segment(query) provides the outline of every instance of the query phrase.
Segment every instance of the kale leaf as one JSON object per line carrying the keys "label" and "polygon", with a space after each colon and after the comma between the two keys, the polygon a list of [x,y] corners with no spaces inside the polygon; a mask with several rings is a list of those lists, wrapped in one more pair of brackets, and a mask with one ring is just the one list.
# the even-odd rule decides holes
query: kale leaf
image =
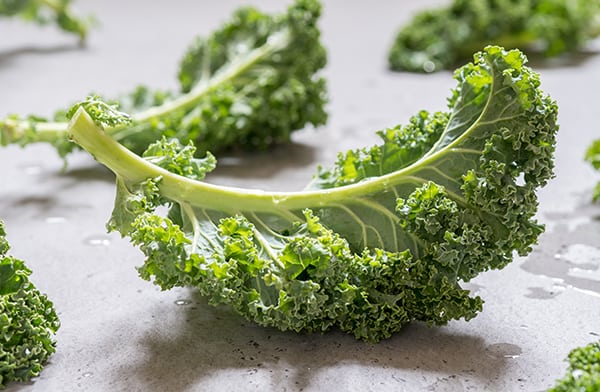
{"label": "kale leaf", "polygon": [[[328,121],[324,107],[327,100],[325,79],[318,74],[326,63],[326,52],[320,41],[320,31],[317,24],[321,11],[319,0],[297,0],[283,14],[269,15],[250,7],[244,7],[235,12],[230,21],[207,37],[197,37],[183,56],[178,75],[181,87],[181,92],[154,91],[147,86],[139,86],[132,92],[116,100],[109,101],[110,105],[131,114],[131,124],[115,124],[107,129],[111,136],[132,150],[141,153],[152,143],[164,136],[177,138],[186,143],[192,140],[199,152],[223,150],[232,147],[251,149],[264,149],[274,144],[289,142],[292,133],[309,125],[318,126]],[[59,111],[51,122],[34,115],[24,119],[12,115],[0,121],[0,145],[14,144],[25,145],[37,142],[46,142],[54,145],[63,158],[77,146],[67,140],[67,111]],[[88,100],[97,102],[97,97],[93,96]]]}
{"label": "kale leaf", "polygon": [[392,70],[419,72],[431,72],[451,68],[467,60],[473,53],[490,44],[536,52],[540,52],[549,57],[579,50],[589,40],[600,34],[600,1],[596,0],[454,0],[448,7],[426,10],[419,13],[397,33],[388,56],[389,65]]}
{"label": "kale leaf", "polygon": [[[600,170],[600,139],[596,139],[591,143],[586,151],[585,156],[585,160],[592,165],[593,169]],[[592,198],[595,202],[600,200],[600,183],[598,183],[594,189]]]}
{"label": "kale leaf", "polygon": [[576,348],[571,351],[568,356],[569,366],[566,374],[563,379],[557,381],[556,385],[551,388],[548,392],[591,392],[600,390],[600,342],[593,342],[585,346]]}
{"label": "kale leaf", "polygon": [[55,342],[52,337],[60,325],[58,318],[52,303],[44,294],[40,293],[29,279],[31,272],[22,261],[8,255],[9,245],[6,239],[6,234],[4,223],[0,220],[0,389],[10,381],[26,381],[39,374],[51,354],[55,352]]}
{"label": "kale leaf", "polygon": [[0,0],[0,16],[11,17],[19,17],[25,20],[33,21],[39,24],[44,24],[55,23],[61,30],[77,35],[82,43],[86,39],[89,29],[92,24],[92,20],[79,17],[74,14],[71,8],[72,0]]}
{"label": "kale leaf", "polygon": [[[447,112],[416,114],[409,124],[379,131],[382,144],[341,154],[332,169],[321,169],[308,189],[295,192],[269,192],[212,185],[200,180],[215,164],[213,156],[197,159],[189,146],[164,138],[140,158],[109,137],[84,108],[77,109],[70,127],[71,138],[117,175],[117,196],[109,228],[129,237],[147,257],[139,273],[166,290],[175,286],[194,286],[214,304],[226,303],[242,315],[262,325],[297,331],[326,331],[334,326],[371,342],[387,338],[411,321],[423,321],[430,325],[442,325],[453,319],[472,319],[482,308],[482,300],[460,286],[484,271],[506,267],[515,253],[526,255],[545,228],[535,220],[538,203],[536,191],[552,177],[558,105],[541,91],[539,76],[525,65],[526,57],[519,51],[490,46],[454,74],[458,85],[449,96]],[[161,205],[169,206],[169,214],[159,214]]]}

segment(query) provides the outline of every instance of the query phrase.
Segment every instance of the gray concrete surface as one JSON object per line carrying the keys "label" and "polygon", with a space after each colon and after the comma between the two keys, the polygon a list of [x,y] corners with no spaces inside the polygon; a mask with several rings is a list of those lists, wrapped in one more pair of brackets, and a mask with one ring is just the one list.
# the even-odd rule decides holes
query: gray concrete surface
{"label": "gray concrete surface", "polygon": [[[138,277],[134,267],[142,262],[141,253],[116,235],[105,233],[104,225],[110,213],[114,194],[113,176],[83,152],[70,156],[67,168],[48,145],[0,148],[0,216],[5,220],[14,256],[27,260],[34,271],[32,279],[54,301],[62,321],[57,350],[41,376],[30,383],[9,385],[7,392],[74,391],[528,391],[545,391],[565,370],[564,358],[571,348],[598,339],[600,332],[600,208],[590,204],[591,189],[600,177],[581,160],[586,147],[593,138],[599,137],[597,92],[600,85],[600,54],[594,42],[588,51],[565,62],[535,62],[544,89],[559,103],[561,128],[557,150],[556,178],[540,194],[540,218],[548,227],[531,256],[517,259],[506,269],[483,274],[470,285],[486,302],[483,312],[471,322],[455,321],[445,327],[431,328],[416,323],[387,341],[369,345],[337,332],[320,335],[291,334],[258,327],[220,308],[211,308],[189,288],[163,292]],[[150,1],[78,0],[79,11],[96,15],[102,25],[92,32],[87,48],[78,48],[73,39],[49,27],[39,28],[16,21],[0,20],[0,115],[29,112],[47,114],[94,91],[108,96],[122,93],[141,83],[161,88],[173,88],[178,58],[194,35],[209,32],[242,1]],[[272,154],[228,157],[210,180],[217,183],[273,189],[299,189],[308,182],[315,166],[332,162],[337,151],[372,143],[374,130],[404,122],[419,109],[442,110],[453,83],[450,71],[427,76],[386,72],[385,56],[395,30],[417,8],[443,3],[439,1],[354,1],[328,0],[322,21],[323,39],[329,50],[330,121],[324,128],[296,133],[294,144],[276,149]],[[269,10],[283,9],[284,2],[256,0],[257,6]]]}

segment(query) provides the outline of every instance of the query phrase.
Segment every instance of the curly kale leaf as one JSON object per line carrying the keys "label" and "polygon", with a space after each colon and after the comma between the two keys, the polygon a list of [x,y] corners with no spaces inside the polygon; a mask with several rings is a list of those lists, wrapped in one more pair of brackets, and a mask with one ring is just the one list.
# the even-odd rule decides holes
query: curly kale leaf
{"label": "curly kale leaf", "polygon": [[556,385],[549,390],[549,392],[572,392],[581,391],[583,392],[600,390],[600,342],[594,342],[585,346],[576,348],[571,351],[568,356],[569,366],[566,374],[564,378],[558,381]]}
{"label": "curly kale leaf", "polygon": [[[593,169],[600,170],[600,138],[592,142],[588,148],[585,155],[585,160],[592,165]],[[600,201],[600,183],[598,183],[594,189],[592,198],[595,202]]]}
{"label": "curly kale leaf", "polygon": [[[199,152],[217,151],[235,147],[249,149],[264,149],[274,144],[289,142],[292,133],[309,125],[318,126],[328,121],[324,107],[326,102],[326,82],[318,73],[326,65],[326,52],[320,41],[320,31],[317,24],[322,9],[318,0],[297,0],[284,13],[276,15],[265,14],[253,8],[245,7],[234,13],[231,20],[207,37],[196,38],[182,58],[178,75],[181,87],[179,92],[152,91],[148,86],[140,86],[129,94],[109,102],[120,110],[131,114],[131,124],[111,124],[105,130],[114,138],[130,149],[140,154],[151,144],[162,137],[177,138],[184,143],[194,142]],[[0,121],[0,144],[16,144],[25,145],[36,142],[50,142],[63,157],[77,146],[67,141],[68,112],[60,111],[51,122],[35,117],[24,119],[12,116]]]}
{"label": "curly kale leaf", "polygon": [[[211,185],[199,179],[215,165],[210,156],[205,162],[180,161],[180,170],[172,170],[174,160],[161,157],[180,154],[181,144],[161,141],[142,159],[108,137],[84,110],[78,110],[69,129],[74,140],[117,174],[118,192],[109,228],[130,237],[147,257],[140,269],[141,276],[166,289],[176,286],[194,286],[214,304],[224,303],[258,324],[296,331],[325,331],[335,326],[361,339],[375,341],[386,338],[415,319],[433,325],[442,325],[453,319],[474,317],[482,309],[482,300],[460,286],[485,270],[502,268],[512,260],[514,253],[527,254],[544,228],[534,219],[538,203],[536,191],[553,176],[557,105],[541,91],[539,77],[527,65],[523,53],[490,46],[454,74],[458,86],[452,91],[446,113],[419,113],[406,125],[380,131],[381,145],[342,153],[333,169],[321,169],[308,190],[294,192],[269,192]],[[161,204],[170,207],[165,217],[159,213]]]}
{"label": "curly kale leaf", "polygon": [[390,69],[418,72],[431,72],[450,68],[467,60],[472,53],[490,44],[542,53],[549,57],[579,50],[589,40],[599,35],[600,0],[454,0],[451,5],[444,8],[425,10],[418,14],[398,32],[388,56]]}
{"label": "curly kale leaf", "polygon": [[119,111],[116,104],[109,104],[104,102],[97,96],[90,96],[84,100],[72,106],[65,116],[72,117],[77,110],[81,107],[93,117],[97,125],[104,128],[109,127],[129,126],[132,122],[131,117],[126,113]]}
{"label": "curly kale leaf", "polygon": [[53,337],[60,325],[58,318],[52,303],[44,294],[40,293],[29,279],[31,272],[22,261],[7,254],[9,247],[3,222],[0,220],[0,389],[10,381],[26,381],[39,374],[51,354],[55,352],[55,344]]}
{"label": "curly kale leaf", "polygon": [[23,19],[35,22],[41,24],[55,23],[61,30],[77,35],[82,42],[86,39],[88,31],[93,21],[81,18],[75,15],[72,11],[71,6],[72,0],[0,0],[0,16],[14,17],[17,16]]}

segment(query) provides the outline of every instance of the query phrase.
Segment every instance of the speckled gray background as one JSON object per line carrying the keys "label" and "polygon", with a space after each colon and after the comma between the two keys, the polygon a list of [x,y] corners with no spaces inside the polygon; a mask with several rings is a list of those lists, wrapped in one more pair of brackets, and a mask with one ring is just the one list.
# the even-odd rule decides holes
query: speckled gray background
{"label": "speckled gray background", "polygon": [[[32,279],[55,303],[63,324],[58,334],[58,350],[40,377],[28,384],[11,384],[7,392],[52,391],[437,391],[543,391],[564,373],[566,353],[573,347],[600,338],[600,224],[596,221],[600,208],[590,205],[591,190],[599,176],[581,160],[588,142],[599,136],[597,92],[600,87],[600,53],[595,42],[588,51],[564,62],[532,62],[541,75],[543,88],[559,102],[561,127],[557,152],[557,176],[540,194],[540,218],[549,228],[530,257],[518,259],[504,270],[483,274],[470,285],[486,302],[483,313],[471,322],[457,321],[439,329],[413,324],[391,339],[370,345],[337,332],[320,335],[301,335],[260,328],[229,313],[227,309],[209,307],[189,289],[162,292],[138,277],[134,267],[142,262],[141,254],[118,236],[105,233],[104,224],[110,214],[114,193],[113,176],[82,152],[70,157],[66,171],[54,151],[46,146],[0,148],[0,215],[6,222],[13,254],[28,261],[34,272]],[[81,13],[94,13],[102,25],[91,33],[88,47],[79,49],[72,38],[50,27],[40,28],[17,21],[0,20],[0,114],[33,112],[47,114],[94,91],[109,96],[125,92],[141,82],[158,88],[175,88],[177,61],[193,36],[215,29],[241,1],[151,1],[77,0]],[[269,155],[225,157],[211,181],[223,184],[285,190],[301,189],[309,180],[316,165],[332,163],[337,151],[374,143],[373,131],[405,121],[420,109],[441,110],[454,83],[450,71],[426,76],[386,71],[386,53],[396,30],[418,8],[444,3],[438,0],[385,1],[331,0],[324,2],[323,39],[329,50],[330,122],[323,128],[296,133],[294,145],[279,147]],[[267,10],[283,10],[284,1],[255,1],[256,5]]]}

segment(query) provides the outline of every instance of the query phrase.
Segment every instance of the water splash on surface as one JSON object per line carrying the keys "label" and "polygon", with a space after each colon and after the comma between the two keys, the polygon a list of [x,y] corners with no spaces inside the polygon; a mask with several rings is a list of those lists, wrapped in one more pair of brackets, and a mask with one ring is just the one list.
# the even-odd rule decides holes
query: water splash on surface
{"label": "water splash on surface", "polygon": [[58,224],[66,222],[67,220],[65,217],[61,216],[49,216],[45,218],[44,217],[44,221],[49,224]]}
{"label": "water splash on surface", "polygon": [[473,294],[474,294],[485,288],[483,285],[481,285],[471,282],[467,282],[469,283],[462,283],[461,286],[463,289],[471,291],[469,292]]}
{"label": "water splash on surface", "polygon": [[561,289],[569,288],[582,293],[594,296],[600,296],[600,222],[590,221],[573,229],[567,224],[559,224],[550,232],[545,233],[540,239],[540,244],[527,258],[521,266],[522,269],[535,275],[547,277],[553,280],[554,284],[550,290],[538,288],[530,288],[531,292],[525,296],[529,298],[542,299],[554,298]]}
{"label": "water splash on surface", "polygon": [[42,174],[43,170],[42,166],[39,164],[35,163],[31,163],[29,164],[24,164],[20,166],[19,165],[19,169],[23,171],[26,175],[33,176],[37,176],[41,174]]}
{"label": "water splash on surface", "polygon": [[107,236],[98,235],[100,236],[93,236],[85,238],[83,242],[87,245],[95,247],[106,247],[110,245],[110,238]]}
{"label": "water splash on surface", "polygon": [[549,289],[542,287],[528,287],[529,292],[524,297],[535,299],[541,299],[543,300],[552,299],[561,294],[566,288],[564,285],[555,284]]}
{"label": "water splash on surface", "polygon": [[493,358],[500,359],[515,359],[520,357],[522,353],[522,348],[514,344],[508,343],[495,343],[487,346],[485,350],[486,354]]}
{"label": "water splash on surface", "polygon": [[583,269],[598,270],[600,266],[600,251],[597,247],[584,244],[580,244],[576,243],[568,246],[562,247],[554,257],[558,259],[563,259],[568,263],[572,265],[577,266]]}

